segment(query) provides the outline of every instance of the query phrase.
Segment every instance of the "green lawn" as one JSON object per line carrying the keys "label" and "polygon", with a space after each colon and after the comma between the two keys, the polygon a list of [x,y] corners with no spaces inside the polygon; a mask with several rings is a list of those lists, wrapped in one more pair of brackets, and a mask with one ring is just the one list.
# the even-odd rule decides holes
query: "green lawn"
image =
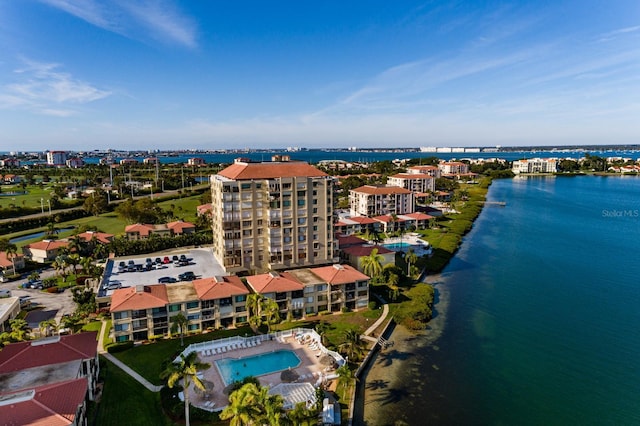
{"label": "green lawn", "polygon": [[188,197],[180,199],[175,199],[167,201],[159,202],[158,206],[165,210],[173,210],[175,215],[176,216],[182,218],[186,221],[194,223],[197,217],[196,207],[201,204],[199,195],[197,196]]}
{"label": "green lawn", "polygon": [[[49,185],[45,185],[42,189],[36,185],[26,187],[27,194],[23,195],[16,195],[0,196],[0,207],[5,208],[12,204],[19,207],[28,207],[42,209],[42,206],[46,212],[48,208],[47,202],[51,197],[53,190],[53,185]],[[2,193],[19,192],[23,191],[21,185],[14,185],[10,186],[2,186]],[[64,199],[60,201],[64,203]],[[41,198],[44,201],[41,203]]]}
{"label": "green lawn", "polygon": [[112,324],[112,320],[110,319],[106,321],[105,327],[103,333],[103,346],[106,348],[109,344],[113,343],[113,340],[109,337],[110,331]]}
{"label": "green lawn", "polygon": [[[93,321],[91,322],[86,324],[82,327],[82,331],[93,331],[100,332],[102,326],[102,322],[100,321]],[[96,341],[99,337],[99,332],[96,338]]]}
{"label": "green lawn", "polygon": [[101,359],[101,375],[104,379],[104,387],[101,400],[97,407],[95,424],[99,426],[121,425],[154,426],[171,426],[175,425],[163,413],[160,400],[160,393],[152,393],[117,367],[105,359]]}
{"label": "green lawn", "polygon": [[[163,368],[163,363],[174,359],[181,352],[180,337],[173,339],[162,339],[150,344],[137,346],[122,352],[114,353],[115,356],[155,385],[162,385],[163,383],[159,376]],[[253,335],[251,330],[248,326],[232,330],[224,330],[203,334],[198,334],[184,338],[184,349],[190,344],[227,337],[246,334]]]}

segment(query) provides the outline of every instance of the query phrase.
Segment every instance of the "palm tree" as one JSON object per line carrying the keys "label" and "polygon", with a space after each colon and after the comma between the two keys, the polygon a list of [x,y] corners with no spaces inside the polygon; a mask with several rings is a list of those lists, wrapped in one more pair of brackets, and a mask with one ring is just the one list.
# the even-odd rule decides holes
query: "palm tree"
{"label": "palm tree", "polygon": [[338,382],[345,390],[348,385],[353,377],[353,373],[349,366],[345,363],[336,370],[336,374],[338,374]]}
{"label": "palm tree", "polygon": [[190,352],[187,356],[180,354],[181,360],[171,364],[161,373],[160,377],[167,380],[167,384],[169,388],[173,388],[177,381],[182,380],[182,384],[185,404],[185,422],[186,426],[190,426],[189,413],[189,406],[188,389],[191,382],[195,387],[201,390],[205,391],[205,386],[198,376],[198,372],[210,368],[210,364],[200,362],[198,358],[197,352]]}
{"label": "palm tree", "polygon": [[275,300],[269,298],[265,298],[262,303],[262,311],[265,317],[269,334],[270,332],[270,326],[275,323],[276,323],[280,320],[279,313],[280,308]]}
{"label": "palm tree", "polygon": [[76,253],[72,253],[74,254],[69,255],[66,260],[68,264],[72,266],[74,275],[78,276],[77,275],[77,267],[81,260],[80,256]]}
{"label": "palm tree", "polygon": [[12,243],[8,243],[5,248],[6,256],[6,257],[12,261],[13,274],[16,274],[15,263],[15,258],[17,257],[18,251],[17,247],[16,245]]}
{"label": "palm tree", "polygon": [[315,329],[318,334],[319,334],[321,339],[321,343],[325,346],[326,336],[325,337],[326,332],[330,329],[330,325],[326,322],[322,321],[317,324],[316,323]]}
{"label": "palm tree", "polygon": [[[390,295],[390,299],[395,302],[397,299],[400,293],[399,287],[395,284],[389,284],[389,289],[390,289],[389,293]],[[394,274],[394,276],[396,276],[397,277],[398,276]]]}
{"label": "palm tree", "polygon": [[346,356],[354,361],[360,360],[364,352],[364,342],[361,338],[360,334],[354,329],[348,329],[345,333],[345,339],[343,343],[339,345],[339,349],[341,353],[345,354]]}
{"label": "palm tree", "polygon": [[27,340],[29,337],[30,332],[30,328],[28,327],[28,323],[23,319],[16,318],[8,321],[11,329],[10,338],[13,342],[17,342]]}
{"label": "palm tree", "polygon": [[411,265],[416,263],[418,258],[417,257],[416,253],[410,248],[407,252],[405,256],[405,260],[407,264],[407,276],[409,277],[411,276],[410,272],[411,268],[410,269]]}
{"label": "palm tree", "polygon": [[181,312],[171,318],[171,334],[176,333],[179,329],[181,340],[181,346],[184,346],[183,339],[184,333],[188,326],[190,321],[182,312]]}
{"label": "palm tree", "polygon": [[294,406],[294,408],[287,413],[287,417],[291,423],[295,425],[306,426],[311,426],[317,424],[317,413],[313,410],[308,409],[305,402],[300,402]]}
{"label": "palm tree", "polygon": [[373,248],[369,256],[363,256],[361,262],[363,270],[363,273],[371,277],[377,276],[381,274],[383,269],[382,264],[384,260],[383,256],[378,254],[378,248]]}
{"label": "palm tree", "polygon": [[52,319],[45,320],[40,322],[39,325],[40,333],[46,337],[50,335],[50,331],[56,331],[58,328],[57,324],[55,320],[56,319],[50,318]]}
{"label": "palm tree", "polygon": [[253,293],[248,295],[246,302],[247,309],[249,310],[249,322],[255,333],[262,322],[262,304],[264,297],[262,294],[257,293]]}
{"label": "palm tree", "polygon": [[268,387],[260,387],[258,397],[259,405],[261,409],[261,421],[271,426],[280,426],[284,416],[284,401],[281,395],[275,394],[270,396]]}
{"label": "palm tree", "polygon": [[229,399],[229,403],[225,409],[220,412],[219,417],[222,420],[230,420],[230,426],[240,426],[249,425],[257,422],[260,417],[260,408],[258,404],[260,391],[254,383],[248,383],[230,394]]}

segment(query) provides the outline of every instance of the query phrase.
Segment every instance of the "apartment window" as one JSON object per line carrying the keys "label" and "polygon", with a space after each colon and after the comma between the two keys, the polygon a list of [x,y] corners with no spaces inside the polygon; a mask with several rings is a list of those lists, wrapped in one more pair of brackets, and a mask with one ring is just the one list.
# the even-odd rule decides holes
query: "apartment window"
{"label": "apartment window", "polygon": [[129,318],[128,317],[128,312],[126,311],[122,311],[124,312],[115,312],[114,315],[114,319],[118,320],[123,319]]}
{"label": "apartment window", "polygon": [[198,307],[199,305],[199,301],[193,301],[191,302],[187,302],[186,306],[188,310],[189,309],[194,309]]}
{"label": "apartment window", "polygon": [[242,305],[244,306],[239,306],[235,308],[235,312],[237,313],[246,312],[246,306]]}
{"label": "apartment window", "polygon": [[238,295],[240,296],[235,296],[235,301],[236,303],[240,303],[246,301],[246,295]]}
{"label": "apartment window", "polygon": [[327,290],[327,284],[319,284],[317,285],[316,286],[316,291],[319,292],[323,292]]}
{"label": "apartment window", "polygon": [[192,314],[187,316],[187,319],[190,321],[198,320],[200,318],[200,314],[199,313],[197,314]]}
{"label": "apartment window", "polygon": [[306,203],[305,200],[298,200],[298,202],[297,203],[299,207],[301,206],[305,206]]}
{"label": "apartment window", "polygon": [[251,188],[251,184],[249,183],[243,183],[242,182],[241,187],[244,190],[249,189]]}
{"label": "apartment window", "polygon": [[195,331],[199,330],[200,327],[199,324],[192,324],[188,326],[188,330],[191,331]]}
{"label": "apartment window", "polygon": [[181,304],[174,304],[169,306],[169,312],[177,312],[181,310]]}
{"label": "apartment window", "polygon": [[287,200],[283,201],[282,205],[285,207],[289,207],[291,206],[291,202],[290,200]]}
{"label": "apartment window", "polygon": [[305,197],[306,195],[306,191],[297,191],[297,196],[300,197]]}
{"label": "apartment window", "polygon": [[116,332],[123,331],[127,331],[129,328],[129,324],[116,324],[114,327],[114,328]]}

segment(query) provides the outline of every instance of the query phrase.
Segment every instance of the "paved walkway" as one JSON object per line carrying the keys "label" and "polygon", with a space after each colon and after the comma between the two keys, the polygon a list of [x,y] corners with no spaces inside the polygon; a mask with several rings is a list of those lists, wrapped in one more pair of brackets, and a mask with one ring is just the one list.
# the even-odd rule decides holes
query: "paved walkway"
{"label": "paved walkway", "polygon": [[123,363],[111,354],[105,351],[103,344],[104,328],[107,322],[102,320],[102,326],[98,342],[98,352],[107,359],[124,371],[150,391],[153,392],[159,392],[162,388],[162,386],[157,386],[152,384],[139,374]]}
{"label": "paved walkway", "polygon": [[368,340],[376,341],[379,340],[369,336],[385,321],[389,311],[388,305],[385,300],[380,297],[376,295],[379,301],[383,303],[383,311],[381,315],[364,333],[363,337]]}

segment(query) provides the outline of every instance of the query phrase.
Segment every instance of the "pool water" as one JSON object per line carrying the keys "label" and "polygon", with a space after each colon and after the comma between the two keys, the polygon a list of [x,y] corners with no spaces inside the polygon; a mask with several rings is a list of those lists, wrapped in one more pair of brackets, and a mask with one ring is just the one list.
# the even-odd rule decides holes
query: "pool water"
{"label": "pool water", "polygon": [[397,243],[383,244],[384,247],[393,250],[404,249],[408,249],[417,246],[404,242],[400,242],[402,243]]}
{"label": "pool water", "polygon": [[215,361],[219,371],[223,378],[225,385],[229,385],[235,381],[239,381],[249,376],[255,377],[280,371],[290,368],[295,368],[300,364],[300,360],[294,352],[289,350],[280,350],[278,351],[265,353],[253,356],[236,359],[227,358]]}

